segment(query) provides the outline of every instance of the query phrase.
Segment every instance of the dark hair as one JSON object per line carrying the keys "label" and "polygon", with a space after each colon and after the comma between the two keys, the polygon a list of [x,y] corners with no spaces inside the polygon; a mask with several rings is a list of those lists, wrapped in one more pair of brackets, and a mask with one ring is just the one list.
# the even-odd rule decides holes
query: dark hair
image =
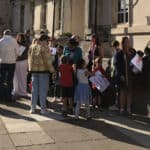
{"label": "dark hair", "polygon": [[70,44],[74,46],[78,46],[78,42],[73,38],[72,37],[69,41],[69,45]]}
{"label": "dark hair", "polygon": [[147,46],[144,51],[144,52],[146,56],[150,56],[150,48]]}
{"label": "dark hair", "polygon": [[58,45],[57,48],[64,49],[64,47],[62,45]]}
{"label": "dark hair", "polygon": [[85,60],[84,59],[80,59],[77,63],[77,68],[81,69],[84,64],[85,64]]}
{"label": "dark hair", "polygon": [[40,31],[40,35],[46,34],[44,31]]}
{"label": "dark hair", "polygon": [[49,36],[43,34],[43,36],[42,34],[39,38],[39,41],[47,41],[48,43],[49,39]]}
{"label": "dark hair", "polygon": [[25,44],[26,40],[25,38],[25,34],[23,33],[18,33],[17,36],[19,36],[21,39],[21,41],[16,41],[20,44]]}
{"label": "dark hair", "polygon": [[118,42],[117,40],[113,42],[113,47],[118,47],[120,45],[119,40]]}
{"label": "dark hair", "polygon": [[96,38],[96,34],[92,34],[92,38]]}
{"label": "dark hair", "polygon": [[67,56],[63,56],[61,60],[62,64],[67,64],[69,62],[69,58]]}
{"label": "dark hair", "polygon": [[145,56],[144,55],[144,53],[140,50],[139,49],[136,53],[141,57]]}
{"label": "dark hair", "polygon": [[108,60],[108,65],[111,65],[111,59]]}
{"label": "dark hair", "polygon": [[121,45],[122,43],[122,47],[123,46],[126,40],[130,38],[127,37],[123,37],[122,40]]}

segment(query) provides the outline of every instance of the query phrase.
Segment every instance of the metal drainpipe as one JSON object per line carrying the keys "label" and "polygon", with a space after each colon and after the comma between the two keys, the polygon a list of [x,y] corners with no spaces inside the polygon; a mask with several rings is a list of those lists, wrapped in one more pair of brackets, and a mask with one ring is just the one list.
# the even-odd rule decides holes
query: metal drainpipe
{"label": "metal drainpipe", "polygon": [[61,34],[63,33],[64,29],[64,0],[62,0],[61,3],[61,24],[60,28]]}
{"label": "metal drainpipe", "polygon": [[55,26],[55,4],[56,4],[55,0],[53,0],[54,9],[53,10],[53,21],[52,34],[52,40],[54,38]]}

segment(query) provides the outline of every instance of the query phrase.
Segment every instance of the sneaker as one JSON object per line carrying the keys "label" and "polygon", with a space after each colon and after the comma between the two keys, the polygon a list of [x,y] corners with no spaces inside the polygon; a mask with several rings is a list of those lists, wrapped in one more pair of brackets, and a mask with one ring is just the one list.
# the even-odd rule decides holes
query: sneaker
{"label": "sneaker", "polygon": [[65,111],[63,111],[62,114],[63,117],[67,117],[67,112]]}
{"label": "sneaker", "polygon": [[132,112],[131,111],[127,111],[127,116],[130,116],[128,117],[132,116]]}
{"label": "sneaker", "polygon": [[31,114],[35,113],[35,108],[31,107],[30,112],[29,110],[30,114]]}
{"label": "sneaker", "polygon": [[43,115],[46,115],[50,113],[45,109],[41,109],[41,112],[39,112]]}
{"label": "sneaker", "polygon": [[71,115],[73,115],[73,109],[68,109],[68,113]]}
{"label": "sneaker", "polygon": [[79,116],[75,116],[75,120],[78,121],[79,120]]}
{"label": "sneaker", "polygon": [[86,120],[92,120],[92,118],[93,117],[90,116],[86,117]]}

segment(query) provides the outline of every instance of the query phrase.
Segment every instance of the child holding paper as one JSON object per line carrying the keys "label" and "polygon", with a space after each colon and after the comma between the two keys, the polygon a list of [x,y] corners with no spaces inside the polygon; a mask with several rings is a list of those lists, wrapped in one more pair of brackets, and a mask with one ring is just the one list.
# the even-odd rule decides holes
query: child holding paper
{"label": "child holding paper", "polygon": [[[101,93],[99,90],[98,90],[94,84],[92,84],[92,88],[93,98],[93,105],[94,109],[96,106],[96,104],[99,108],[102,100]],[[105,76],[105,71],[102,66],[102,60],[100,58],[96,58],[94,61],[94,66],[93,70],[94,74],[96,71],[100,71],[102,74],[103,75]]]}

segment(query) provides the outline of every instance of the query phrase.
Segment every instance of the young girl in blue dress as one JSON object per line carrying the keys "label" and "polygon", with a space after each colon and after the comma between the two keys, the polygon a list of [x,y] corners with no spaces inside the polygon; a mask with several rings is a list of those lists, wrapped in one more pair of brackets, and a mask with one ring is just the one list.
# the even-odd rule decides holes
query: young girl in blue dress
{"label": "young girl in blue dress", "polygon": [[90,89],[88,78],[91,74],[86,68],[87,65],[86,64],[85,60],[81,59],[77,64],[77,70],[76,74],[78,82],[78,83],[75,90],[74,101],[76,103],[75,112],[75,116],[78,120],[80,111],[80,106],[81,104],[85,104],[86,112],[86,117],[87,119],[91,118],[90,113],[90,105],[92,100],[91,87]]}

